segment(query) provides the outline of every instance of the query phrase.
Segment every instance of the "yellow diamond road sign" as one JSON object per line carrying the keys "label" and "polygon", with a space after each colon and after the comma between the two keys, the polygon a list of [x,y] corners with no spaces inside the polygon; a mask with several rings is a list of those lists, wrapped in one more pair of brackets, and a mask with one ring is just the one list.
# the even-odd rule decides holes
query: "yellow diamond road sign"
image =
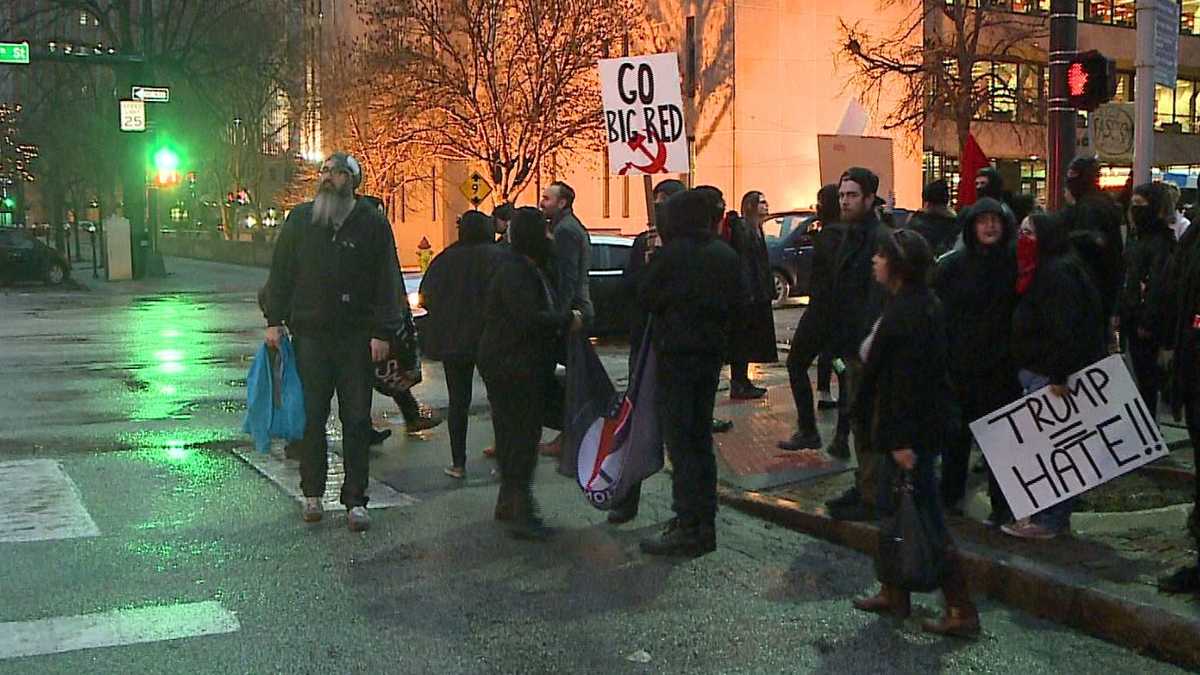
{"label": "yellow diamond road sign", "polygon": [[472,172],[470,176],[459,186],[462,193],[474,206],[478,207],[489,194],[492,190],[491,186],[479,172]]}

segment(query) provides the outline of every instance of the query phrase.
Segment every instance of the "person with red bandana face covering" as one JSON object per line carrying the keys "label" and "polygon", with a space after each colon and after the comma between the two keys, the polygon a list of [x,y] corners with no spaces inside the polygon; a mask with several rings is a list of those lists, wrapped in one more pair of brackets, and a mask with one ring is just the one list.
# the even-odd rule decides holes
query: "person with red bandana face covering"
{"label": "person with red bandana face covering", "polygon": [[[1054,216],[1036,214],[1026,218],[1020,227],[1017,250],[1018,266],[1016,289],[1020,297],[1013,318],[1012,354],[1022,388],[1027,395],[1048,386],[1053,396],[1068,396],[1066,384],[1068,376],[1103,358],[1106,352],[1106,328],[1101,297],[1084,264],[1071,249],[1064,223]],[[1050,539],[1069,532],[1075,499],[1070,499],[1024,519],[1002,527],[1003,532],[1016,537],[1031,539]]]}

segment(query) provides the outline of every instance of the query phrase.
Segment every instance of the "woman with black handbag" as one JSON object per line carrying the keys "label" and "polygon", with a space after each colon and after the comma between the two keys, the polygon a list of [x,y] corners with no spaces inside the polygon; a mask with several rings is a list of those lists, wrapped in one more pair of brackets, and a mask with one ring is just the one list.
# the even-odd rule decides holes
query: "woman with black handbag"
{"label": "woman with black handbag", "polygon": [[962,567],[944,520],[935,465],[945,438],[950,393],[947,378],[947,339],[943,308],[926,283],[933,260],[932,250],[921,235],[911,230],[897,230],[886,237],[873,257],[874,277],[890,294],[885,310],[860,348],[865,370],[853,412],[869,422],[871,447],[885,456],[880,468],[878,507],[881,520],[880,555],[876,565],[882,588],[876,596],[854,601],[856,609],[906,618],[911,612],[910,591],[929,591],[941,586],[946,600],[946,614],[940,621],[923,623],[926,632],[974,638],[980,631],[978,614],[971,601]]}

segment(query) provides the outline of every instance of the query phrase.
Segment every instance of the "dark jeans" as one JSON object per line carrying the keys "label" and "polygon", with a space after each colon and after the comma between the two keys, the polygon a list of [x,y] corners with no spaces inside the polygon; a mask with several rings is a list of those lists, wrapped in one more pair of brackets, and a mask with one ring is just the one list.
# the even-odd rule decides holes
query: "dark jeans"
{"label": "dark jeans", "polygon": [[[1020,392],[1014,379],[1001,372],[993,376],[962,383],[955,387],[955,394],[959,405],[960,417],[949,438],[942,457],[942,473],[940,489],[944,504],[948,506],[957,504],[965,497],[968,478],[971,452],[974,439],[969,427],[972,422],[1017,399]],[[1004,520],[1012,513],[1003,494],[989,467],[989,496],[993,513]]]}
{"label": "dark jeans", "polygon": [[731,383],[742,384],[750,384],[748,369],[749,364],[746,362],[734,362],[730,364],[730,377]]}
{"label": "dark jeans", "polygon": [[[858,467],[856,471],[856,486],[860,493],[862,501],[869,506],[874,506],[880,487],[878,475],[882,459],[872,446],[872,440],[870,436],[871,424],[857,415],[850,423],[854,438],[853,450]],[[846,394],[846,401],[855,401],[862,384],[864,365],[857,357],[845,358],[846,368],[843,379],[838,380]]]}
{"label": "dark jeans", "polygon": [[823,392],[830,392],[831,386],[833,371],[832,365],[833,357],[829,352],[824,352],[819,355],[817,362],[818,367],[817,374],[817,390]]}
{"label": "dark jeans", "polygon": [[392,398],[399,408],[406,424],[411,424],[420,417],[421,413],[420,406],[417,400],[410,390],[406,390]]}
{"label": "dark jeans", "polygon": [[[1190,393],[1184,407],[1187,427],[1194,454],[1194,462],[1196,466],[1200,466],[1200,391],[1195,391]],[[1189,531],[1200,550],[1200,482],[1193,479],[1194,491],[1194,503],[1188,523]],[[1198,564],[1200,564],[1200,551],[1198,552]],[[1178,354],[1176,358],[1181,358]]]}
{"label": "dark jeans", "polygon": [[1139,393],[1143,399],[1151,413],[1156,416],[1162,378],[1160,369],[1157,363],[1159,350],[1156,344],[1152,341],[1141,338],[1137,335],[1136,328],[1132,328],[1127,339],[1128,349]]}
{"label": "dark jeans", "polygon": [[537,460],[537,445],[541,435],[543,416],[543,380],[536,377],[517,377],[511,378],[485,380],[492,413],[496,452],[502,483],[510,487],[526,491],[530,489]]}
{"label": "dark jeans", "polygon": [[[813,361],[818,358],[816,350],[813,346],[800,343],[794,340],[786,362],[790,386],[797,414],[797,428],[802,433],[816,433],[817,429],[812,388],[808,375],[808,371]],[[836,433],[840,437],[848,437],[850,430],[850,420],[847,411],[848,400],[845,376],[839,375],[838,415]],[[832,370],[832,358],[827,358],[829,354],[821,354],[820,362],[828,361]],[[831,376],[826,377],[824,390],[828,390]],[[818,377],[818,388],[820,389],[820,371]]]}
{"label": "dark jeans", "polygon": [[449,432],[453,465],[457,467],[466,467],[466,445],[469,411],[473,394],[473,379],[475,367],[474,361],[470,359],[447,359],[443,363],[449,397],[449,406],[447,414],[447,423]]}
{"label": "dark jeans", "polygon": [[[1064,533],[1069,531],[1071,516],[1078,499],[1077,497],[1065,500],[1031,516],[1030,521],[1035,524],[1056,533]],[[1025,394],[1034,392],[1050,384],[1050,377],[1022,369],[1019,373],[1019,380]]]}
{"label": "dark jeans", "polygon": [[294,341],[298,370],[303,386],[305,401],[306,423],[301,460],[301,489],[305,497],[322,497],[325,492],[328,467],[325,427],[329,416],[333,393],[337,393],[339,416],[343,429],[343,456],[346,471],[339,501],[348,508],[366,505],[369,474],[369,446],[373,372],[370,355],[369,336],[365,331],[343,333],[333,332],[296,335]]}
{"label": "dark jeans", "polygon": [[543,404],[542,409],[542,427],[562,432],[565,427],[565,418],[566,392],[564,383],[555,373],[553,365],[542,374],[538,385]]}
{"label": "dark jeans", "polygon": [[672,483],[673,508],[684,525],[713,525],[717,510],[717,469],[712,436],[712,416],[722,364],[719,357],[672,357],[659,355],[656,406],[667,450],[673,466]]}

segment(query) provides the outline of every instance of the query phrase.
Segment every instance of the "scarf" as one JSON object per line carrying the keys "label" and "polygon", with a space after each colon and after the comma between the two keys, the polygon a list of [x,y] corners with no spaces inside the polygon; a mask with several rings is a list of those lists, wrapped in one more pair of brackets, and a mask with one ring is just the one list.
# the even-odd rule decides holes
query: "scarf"
{"label": "scarf", "polygon": [[1016,289],[1017,293],[1023,295],[1027,292],[1033,281],[1037,269],[1038,255],[1037,239],[1026,235],[1021,235],[1017,242],[1017,278]]}

